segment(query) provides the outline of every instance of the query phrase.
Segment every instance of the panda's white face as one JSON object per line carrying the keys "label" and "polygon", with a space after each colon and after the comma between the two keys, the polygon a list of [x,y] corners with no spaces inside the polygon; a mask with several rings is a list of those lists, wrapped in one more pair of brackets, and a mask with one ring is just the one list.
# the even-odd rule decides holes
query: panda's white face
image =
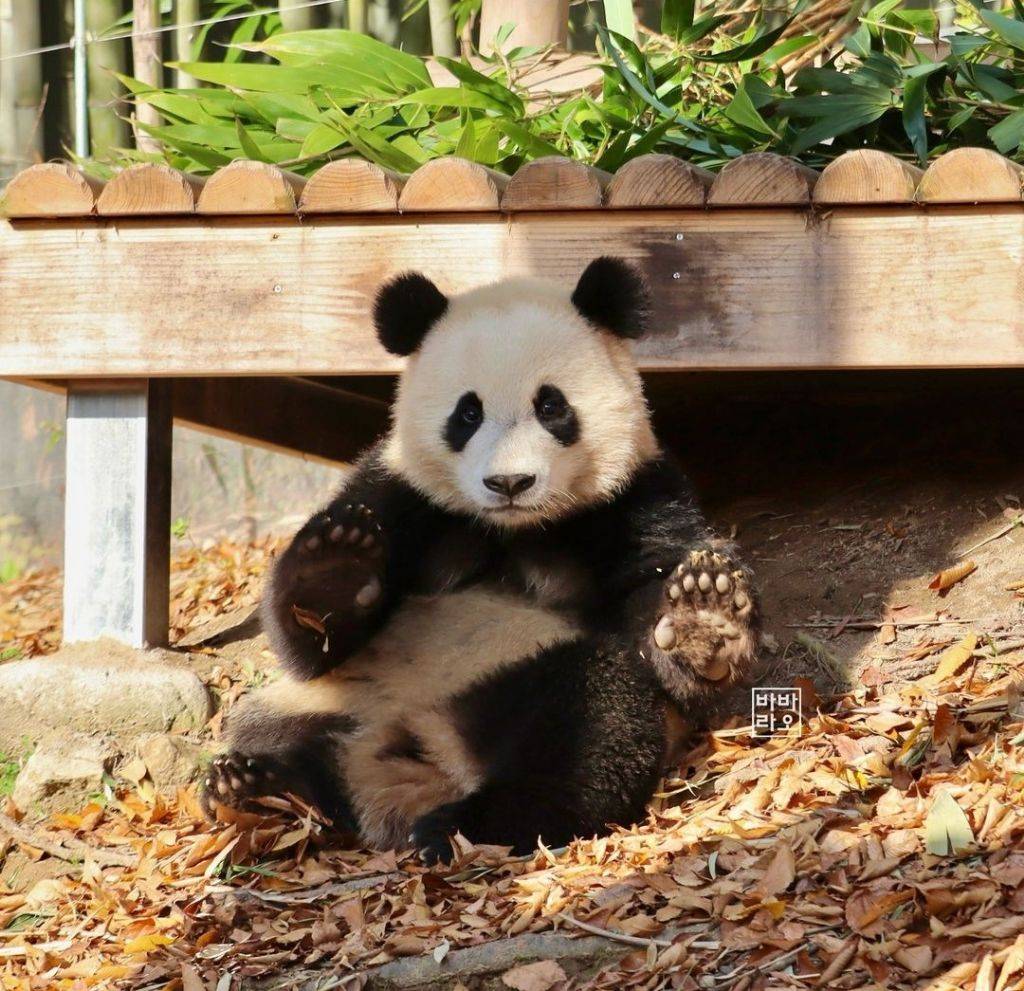
{"label": "panda's white face", "polygon": [[608,498],[627,482],[638,465],[655,454],[656,447],[639,378],[627,342],[595,328],[575,309],[566,289],[540,280],[513,280],[454,297],[409,360],[401,380],[385,455],[391,467],[434,502],[506,527],[537,525]]}

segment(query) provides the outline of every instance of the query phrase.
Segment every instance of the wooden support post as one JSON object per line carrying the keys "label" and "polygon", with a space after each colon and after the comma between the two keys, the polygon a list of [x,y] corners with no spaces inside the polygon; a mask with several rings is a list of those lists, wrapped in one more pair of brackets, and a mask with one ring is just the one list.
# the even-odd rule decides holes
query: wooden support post
{"label": "wooden support post", "polygon": [[480,40],[481,51],[492,51],[494,38],[504,24],[510,23],[516,26],[502,47],[541,47],[556,46],[565,47],[568,34],[569,0],[483,0],[481,15]]}
{"label": "wooden support post", "polygon": [[168,626],[169,588],[171,437],[171,405],[168,384],[157,380],[73,382],[69,385],[67,406],[64,607],[64,640],[70,642],[109,636],[136,647],[166,643]]}

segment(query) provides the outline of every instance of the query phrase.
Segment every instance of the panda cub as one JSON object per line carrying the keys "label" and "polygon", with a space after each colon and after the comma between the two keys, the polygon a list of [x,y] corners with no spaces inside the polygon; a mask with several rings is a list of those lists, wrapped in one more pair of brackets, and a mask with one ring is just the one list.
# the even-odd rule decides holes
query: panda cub
{"label": "panda cub", "polygon": [[402,274],[379,290],[374,315],[379,340],[389,352],[407,357],[386,438],[364,456],[335,500],[302,528],[275,566],[263,606],[264,628],[286,673],[241,706],[228,722],[229,751],[212,763],[203,804],[243,805],[262,794],[294,791],[374,847],[417,847],[429,863],[450,857],[450,835],[530,852],[539,840],[555,846],[642,819],[672,744],[673,727],[702,719],[721,692],[750,672],[758,641],[758,612],[749,574],[730,547],[712,535],[679,468],[658,446],[628,340],[643,332],[647,293],[639,273],[621,260],[602,257],[588,266],[572,293],[542,280],[516,279],[448,298],[423,274]]}

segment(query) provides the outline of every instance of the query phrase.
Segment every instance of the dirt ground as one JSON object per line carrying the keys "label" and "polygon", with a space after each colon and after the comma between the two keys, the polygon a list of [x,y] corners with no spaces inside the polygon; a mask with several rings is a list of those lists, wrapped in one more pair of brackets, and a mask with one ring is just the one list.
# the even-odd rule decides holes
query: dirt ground
{"label": "dirt ground", "polygon": [[[767,634],[759,685],[812,681],[826,716],[813,717],[799,744],[757,747],[741,736],[748,696],[736,698],[737,720],[690,752],[648,824],[516,864],[468,843],[452,874],[438,877],[400,856],[321,850],[319,821],[308,810],[281,807],[274,825],[235,818],[211,840],[188,792],[153,806],[153,795],[121,797],[84,820],[69,817],[51,828],[148,850],[163,880],[109,879],[110,892],[147,891],[155,927],[138,929],[138,915],[110,908],[93,976],[111,966],[134,987],[201,989],[255,987],[231,982],[249,976],[286,988],[312,987],[327,960],[358,987],[520,987],[542,991],[571,987],[717,988],[828,987],[962,988],[1016,987],[1024,971],[1024,879],[1019,810],[1024,783],[1019,704],[1024,658],[1024,526],[1024,384],[1003,373],[652,377],[649,385],[660,433],[681,455],[716,526],[739,540],[762,592]],[[245,690],[264,679],[274,664],[251,616],[272,544],[198,552],[175,572],[175,637],[222,705],[205,735],[215,749],[223,715]],[[58,633],[51,616],[46,638],[34,634],[58,588],[56,574],[16,593],[32,607],[20,614],[0,586],[0,648],[48,649]],[[920,847],[936,809],[931,800],[947,785],[965,810],[976,841],[973,859],[943,859]],[[551,946],[478,962],[495,938],[560,938],[588,925],[604,940],[586,953]],[[43,987],[43,975],[86,973],[85,950],[71,961],[40,958],[25,950],[33,976],[4,988]],[[939,683],[928,677],[968,635],[976,637],[971,664]],[[67,883],[63,898],[79,912],[96,909],[97,878]],[[944,594],[927,587],[935,574],[969,560],[977,566]],[[60,910],[37,928],[40,943],[65,936]],[[4,972],[4,900],[24,896],[0,886],[0,977]],[[936,893],[967,885],[976,894],[939,906]],[[126,950],[148,935],[160,936],[141,957]],[[41,859],[23,845],[6,856]],[[528,970],[554,957],[557,971]],[[608,946],[619,951],[608,971]]]}

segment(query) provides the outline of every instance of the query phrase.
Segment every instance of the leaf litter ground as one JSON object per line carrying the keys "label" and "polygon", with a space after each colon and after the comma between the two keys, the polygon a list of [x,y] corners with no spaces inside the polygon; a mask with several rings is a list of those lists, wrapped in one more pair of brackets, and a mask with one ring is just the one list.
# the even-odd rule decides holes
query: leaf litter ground
{"label": "leaf litter ground", "polygon": [[[8,991],[121,987],[217,991],[241,988],[395,986],[378,977],[390,962],[420,957],[452,973],[445,986],[457,988],[464,949],[556,931],[585,938],[601,934],[616,951],[614,962],[582,968],[557,959],[518,963],[490,976],[491,986],[538,991],[565,988],[869,988],[1000,991],[1024,986],[1024,616],[1024,558],[1019,501],[965,484],[954,497],[926,491],[916,479],[878,491],[818,493],[781,515],[752,503],[727,507],[718,522],[736,522],[766,593],[771,647],[760,684],[800,684],[804,692],[804,726],[781,739],[753,740],[746,712],[694,742],[640,826],[521,859],[458,839],[456,861],[445,870],[427,870],[410,854],[357,850],[312,810],[293,800],[268,803],[265,815],[228,813],[211,829],[201,818],[192,788],[159,796],[147,780],[32,828],[46,841],[79,840],[96,851],[137,855],[135,867],[101,866],[87,855],[55,876],[0,888],[0,986]],[[197,548],[175,562],[173,639],[203,643],[203,626],[252,607],[273,546],[267,543]],[[52,572],[5,586],[0,608],[2,643],[36,654],[57,644],[58,576]],[[208,731],[216,740],[223,712],[264,673],[269,660],[259,637],[243,647],[193,647],[193,658],[223,702]],[[928,583],[965,560],[977,566],[941,594]],[[53,859],[30,845],[0,838],[0,849],[45,863]]]}

